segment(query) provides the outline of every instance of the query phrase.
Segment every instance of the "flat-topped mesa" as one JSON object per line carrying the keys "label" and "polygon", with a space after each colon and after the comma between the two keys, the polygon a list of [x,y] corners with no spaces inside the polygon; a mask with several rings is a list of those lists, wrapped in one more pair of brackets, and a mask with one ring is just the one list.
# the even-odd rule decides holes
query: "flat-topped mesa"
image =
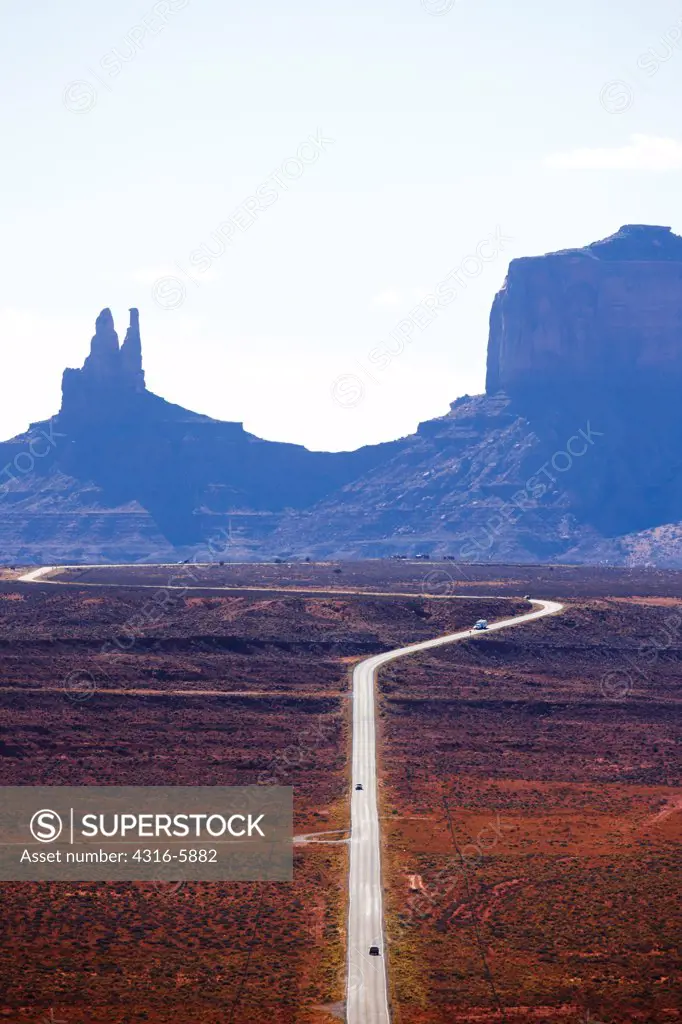
{"label": "flat-topped mesa", "polygon": [[542,256],[512,260],[504,286],[495,299],[491,313],[486,389],[489,395],[501,392],[533,399],[535,404],[559,401],[584,390],[591,395],[617,390],[654,392],[682,386],[682,239],[665,226],[624,225],[616,234],[580,249],[569,249]]}
{"label": "flat-topped mesa", "polygon": [[81,369],[68,369],[64,371],[62,386],[62,407],[60,415],[67,417],[73,416],[99,419],[119,416],[128,408],[130,397],[145,393],[138,309],[130,309],[130,323],[124,342],[120,347],[111,312],[107,307],[100,313],[96,321],[95,333],[91,340],[90,352]]}

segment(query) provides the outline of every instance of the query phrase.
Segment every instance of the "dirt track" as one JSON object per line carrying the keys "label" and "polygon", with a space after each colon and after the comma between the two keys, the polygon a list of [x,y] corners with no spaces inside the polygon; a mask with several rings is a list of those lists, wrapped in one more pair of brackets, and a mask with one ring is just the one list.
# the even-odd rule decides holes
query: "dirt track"
{"label": "dirt track", "polygon": [[258,596],[263,590],[281,590],[293,588],[302,595],[320,595],[320,591],[356,593],[362,599],[361,591],[443,595],[465,594],[471,597],[484,593],[518,597],[526,593],[542,598],[577,598],[638,595],[665,598],[682,593],[682,571],[638,567],[628,568],[532,565],[464,565],[443,561],[376,560],[363,562],[268,564],[259,563],[195,565],[74,568],[60,572],[59,580],[77,583],[103,583],[118,587],[141,585],[158,588],[170,586],[191,587],[194,592],[210,595],[213,588],[238,588],[246,595]]}

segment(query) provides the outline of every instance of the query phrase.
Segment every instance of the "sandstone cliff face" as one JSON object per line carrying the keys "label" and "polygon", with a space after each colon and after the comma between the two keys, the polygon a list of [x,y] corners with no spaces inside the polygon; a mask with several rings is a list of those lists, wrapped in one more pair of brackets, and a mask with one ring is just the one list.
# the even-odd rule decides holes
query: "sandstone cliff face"
{"label": "sandstone cliff face", "polygon": [[32,425],[28,432],[0,445],[0,471],[6,467],[0,485],[0,550],[9,561],[64,561],[157,560],[202,544],[217,532],[228,530],[233,538],[230,557],[248,557],[257,554],[264,539],[276,526],[285,509],[305,508],[375,465],[393,446],[376,446],[349,453],[315,453],[297,445],[265,441],[245,431],[241,422],[222,422],[165,401],[145,387],[138,311],[132,308],[127,336],[120,346],[111,311],[105,308],[98,317],[89,353],[82,368],[65,370],[61,411],[49,421]]}
{"label": "sandstone cliff face", "polygon": [[119,348],[119,340],[110,310],[105,308],[98,316],[89,354],[81,369],[65,369],[62,384],[63,397],[61,415],[64,420],[120,418],[130,413],[131,399],[145,392],[145,384],[139,328],[139,315],[136,309],[130,309],[130,324],[123,346]]}
{"label": "sandstone cliff face", "polygon": [[605,392],[678,388],[682,382],[682,239],[665,227],[627,225],[611,237],[581,249],[558,252],[541,257],[517,259],[511,263],[505,285],[495,299],[491,315],[486,388],[489,395],[501,391],[541,404],[540,392],[549,400],[569,396],[574,403],[581,389]]}
{"label": "sandstone cliff face", "polygon": [[[422,424],[410,438],[345,453],[310,452],[301,446],[264,441],[245,431],[241,423],[217,421],[164,401],[145,388],[138,311],[132,310],[126,340],[120,345],[109,309],[101,312],[84,367],[65,371],[61,413],[0,447],[0,549],[5,562],[164,560],[198,551],[203,558],[354,557],[425,553],[470,561],[622,561],[641,559],[682,566],[681,540],[682,513],[682,240],[666,228],[627,226],[609,238],[581,249],[514,261],[492,311],[486,396],[458,398],[447,415]],[[207,541],[221,532],[231,540],[220,557],[207,550]]]}
{"label": "sandstone cliff face", "polygon": [[[486,396],[456,401],[449,415],[422,425],[393,460],[324,501],[301,521],[283,524],[276,539],[292,550],[306,543],[311,554],[371,555],[415,552],[494,560],[621,558],[638,548],[637,536],[682,519],[682,416],[679,398],[682,387],[682,240],[667,228],[630,225],[604,240],[580,249],[512,261],[505,286],[494,301],[491,315]],[[541,499],[512,509],[509,502],[543,471]],[[672,529],[658,547],[670,564],[670,538],[680,534]],[[597,438],[581,455],[580,430]]]}

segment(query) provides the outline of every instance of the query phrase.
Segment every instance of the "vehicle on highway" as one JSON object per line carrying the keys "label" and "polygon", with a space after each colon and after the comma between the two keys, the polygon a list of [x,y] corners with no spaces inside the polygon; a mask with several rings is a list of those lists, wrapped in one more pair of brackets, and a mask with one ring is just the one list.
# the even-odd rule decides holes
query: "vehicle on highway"
{"label": "vehicle on highway", "polygon": [[374,956],[379,956],[380,954],[379,947],[375,945],[371,945],[369,951],[369,955]]}
{"label": "vehicle on highway", "polygon": [[486,619],[481,619],[476,622],[473,628],[476,630],[484,630],[488,628],[488,623]]}
{"label": "vehicle on highway", "polygon": [[356,791],[357,790],[363,790],[363,785],[359,783],[355,786]]}

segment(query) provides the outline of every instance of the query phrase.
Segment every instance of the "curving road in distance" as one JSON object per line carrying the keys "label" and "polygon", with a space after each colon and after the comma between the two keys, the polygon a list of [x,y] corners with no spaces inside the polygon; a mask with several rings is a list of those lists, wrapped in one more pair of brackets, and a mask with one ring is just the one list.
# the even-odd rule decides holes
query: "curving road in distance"
{"label": "curving road in distance", "polygon": [[[487,631],[466,630],[371,657],[356,666],[353,677],[353,741],[349,894],[347,984],[347,1024],[389,1024],[390,1019],[384,937],[380,833],[378,805],[375,715],[375,672],[384,664],[404,656],[529,622],[562,611],[563,605],[557,602],[533,600],[536,611],[490,624]],[[378,947],[380,956],[371,956],[369,952],[371,946]]]}
{"label": "curving road in distance", "polygon": [[[348,1024],[389,1024],[390,1018],[384,936],[380,833],[378,803],[375,716],[375,676],[377,669],[389,662],[407,655],[508,628],[561,612],[564,605],[555,601],[531,600],[536,609],[532,612],[490,624],[486,631],[466,630],[373,656],[357,665],[353,675],[353,724],[351,818],[346,1015]],[[18,582],[50,582],[67,586],[107,586],[109,584],[66,582],[48,578],[63,566],[43,566],[30,571],[18,578]],[[244,590],[277,588],[186,587],[182,589]],[[158,584],[131,584],[126,586],[158,590]],[[456,600],[458,596],[471,599],[472,595],[449,595],[443,599]],[[387,595],[372,592],[371,596],[411,596],[401,594]],[[376,947],[380,955],[370,955],[370,947]],[[475,599],[486,600],[485,596],[476,594]]]}

